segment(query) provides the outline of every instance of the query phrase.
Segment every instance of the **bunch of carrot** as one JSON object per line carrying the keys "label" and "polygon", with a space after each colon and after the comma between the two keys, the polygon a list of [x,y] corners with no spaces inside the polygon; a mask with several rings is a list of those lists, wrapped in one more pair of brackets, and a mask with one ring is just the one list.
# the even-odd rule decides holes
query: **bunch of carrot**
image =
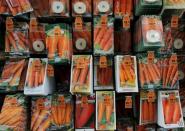
{"label": "bunch of carrot", "polygon": [[121,87],[128,87],[126,86],[133,87],[137,85],[135,85],[136,77],[134,65],[134,59],[132,59],[132,61],[131,65],[127,66],[129,65],[125,65],[124,61],[124,57],[123,60],[120,64],[120,70],[119,68],[120,72],[119,70],[120,76],[120,83]]}
{"label": "bunch of carrot", "polygon": [[[49,15],[52,16],[62,16],[66,17],[69,16],[70,10],[70,5],[69,0],[49,0],[49,7],[50,5],[49,10]],[[62,12],[59,13],[54,11],[55,9],[52,8],[59,8],[52,5],[56,2],[61,2],[62,5],[63,3],[64,8]]]}
{"label": "bunch of carrot", "polygon": [[26,83],[29,88],[35,88],[41,85],[43,85],[44,79],[45,79],[46,71],[45,72],[46,68],[46,64],[40,59],[35,59],[31,60],[28,68],[27,75]]}
{"label": "bunch of carrot", "polygon": [[[73,31],[73,42],[74,52],[83,51],[88,51],[92,49],[91,35],[91,31],[86,29],[82,30],[77,30]],[[79,39],[80,40],[81,39],[85,40],[86,44],[86,47],[85,48],[81,50],[82,49],[78,49],[77,45],[76,45]]]}
{"label": "bunch of carrot", "polygon": [[169,62],[171,61],[171,58],[163,58],[165,59],[161,60],[161,64],[163,65],[161,70],[162,86],[164,88],[175,88],[178,81],[178,63],[171,64],[173,63]]}
{"label": "bunch of carrot", "polygon": [[29,46],[27,32],[25,31],[26,32],[16,31],[8,31],[6,32],[5,41],[5,52],[27,52],[29,48],[28,48]]}
{"label": "bunch of carrot", "polygon": [[175,102],[171,102],[169,99],[165,98],[163,98],[162,101],[163,110],[164,116],[164,120],[166,124],[177,124],[181,118],[182,116],[181,117],[182,113],[181,115],[180,103],[178,99],[175,100]]}
{"label": "bunch of carrot", "polygon": [[98,107],[97,105],[97,124],[98,122],[97,128],[100,130],[104,130],[108,129],[108,125],[115,125],[113,124],[115,120],[114,119],[112,116],[114,115],[114,100],[112,97],[109,104],[104,104],[106,103],[102,100],[98,100],[97,103]]}
{"label": "bunch of carrot", "polygon": [[[49,107],[49,99],[47,98],[37,98],[36,101],[33,101],[32,113],[31,116],[32,114],[31,121],[31,131],[46,131],[46,129],[48,129],[51,123],[51,119]],[[39,99],[42,99],[40,103],[38,104],[37,105],[37,101],[39,101]]]}
{"label": "bunch of carrot", "polygon": [[155,123],[156,121],[157,113],[156,108],[157,110],[156,103],[154,102],[148,102],[150,101],[143,99],[145,100],[141,100],[141,112],[140,110],[141,116],[141,122],[142,124],[149,123]]}
{"label": "bunch of carrot", "polygon": [[12,0],[6,0],[7,3],[9,8],[11,11],[11,12],[13,15],[14,16],[29,12],[31,12],[33,10],[31,5],[29,1],[30,0],[15,0],[17,1],[14,0],[12,3]]}
{"label": "bunch of carrot", "polygon": [[132,15],[133,7],[133,0],[115,0],[114,3],[114,11],[115,15],[119,15],[117,16],[121,15],[122,16],[127,15],[131,16]]}
{"label": "bunch of carrot", "polygon": [[[51,110],[51,118],[52,124],[60,128],[62,126],[67,126],[71,125],[71,124],[73,121],[73,104],[69,101],[70,102],[66,102],[69,100],[66,99],[62,104],[59,100],[55,99],[52,101]],[[60,96],[56,97],[59,98],[59,97]]]}
{"label": "bunch of carrot", "polygon": [[[108,2],[109,5],[108,6],[110,7],[107,7],[107,3],[105,6],[104,4],[105,7],[101,7],[104,8],[110,9],[105,12],[101,12],[101,10],[99,8],[100,1],[101,2],[105,0],[93,0],[93,5],[94,9],[93,14],[96,15],[104,14],[108,15],[112,15],[113,11],[113,0],[106,0],[106,2]],[[102,4],[101,6],[104,6]]]}
{"label": "bunch of carrot", "polygon": [[[19,131],[25,131],[26,129],[26,123],[27,119],[26,108],[24,107],[25,97],[22,96],[24,95],[9,95],[5,97],[5,99],[2,110],[0,114],[0,126],[7,126],[11,128],[12,130]],[[23,102],[20,102],[21,101]]]}
{"label": "bunch of carrot", "polygon": [[[91,15],[92,9],[91,7],[92,3],[91,2],[93,1],[89,0],[72,0],[73,8],[73,16],[80,15]],[[75,12],[74,8],[76,7],[74,7],[76,3],[78,3],[79,2],[83,2],[84,5],[85,3],[86,8],[86,12],[85,10],[84,14],[80,14],[77,12]]]}
{"label": "bunch of carrot", "polygon": [[159,85],[161,80],[162,75],[161,74],[161,65],[159,60],[157,63],[145,63],[141,61],[139,63],[139,78],[140,84],[142,88],[148,85]]}
{"label": "bunch of carrot", "polygon": [[55,59],[57,57],[65,59],[70,59],[70,58],[72,54],[72,49],[71,44],[72,44],[71,42],[73,41],[70,40],[71,34],[69,31],[69,29],[68,25],[64,25],[67,28],[61,28],[64,26],[62,25],[62,27],[59,25],[49,25],[45,28],[50,28],[50,29],[46,31],[48,31],[46,39],[46,49],[48,49],[48,58],[51,60]]}
{"label": "bunch of carrot", "polygon": [[17,61],[11,61],[6,63],[4,67],[3,71],[1,75],[0,84],[2,86],[14,87],[19,85],[20,78],[24,67],[25,67],[25,60],[21,60]]}
{"label": "bunch of carrot", "polygon": [[113,39],[114,39],[113,36],[114,38],[113,33],[114,35],[113,29],[114,31],[113,27],[95,27],[94,30],[94,37],[95,49],[98,48],[99,48],[99,50],[106,52],[107,52],[111,49],[113,48],[113,42],[114,44]]}
{"label": "bunch of carrot", "polygon": [[33,8],[33,13],[35,17],[39,17],[46,16],[49,14],[49,9],[48,11],[49,7],[49,0],[30,0],[30,2]]}
{"label": "bunch of carrot", "polygon": [[9,8],[6,2],[6,0],[1,0],[0,3],[0,14],[10,14],[11,13]]}
{"label": "bunch of carrot", "polygon": [[112,84],[113,76],[112,77],[113,74],[112,67],[110,66],[106,68],[102,68],[98,67],[97,70],[97,79],[98,85],[107,86]]}
{"label": "bunch of carrot", "polygon": [[90,128],[94,128],[94,121],[95,107],[95,103],[92,103],[95,101],[91,98],[88,98],[87,103],[86,103],[83,105],[81,101],[77,98],[75,112],[75,127],[78,128],[85,128],[89,127]]}

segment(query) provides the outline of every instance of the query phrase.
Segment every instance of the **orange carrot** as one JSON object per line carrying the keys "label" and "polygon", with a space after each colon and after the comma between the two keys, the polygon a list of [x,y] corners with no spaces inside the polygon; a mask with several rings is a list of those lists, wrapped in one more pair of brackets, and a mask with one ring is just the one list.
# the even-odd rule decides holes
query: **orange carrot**
{"label": "orange carrot", "polygon": [[175,75],[178,69],[178,65],[176,63],[173,67],[173,68],[170,75],[168,84],[172,82],[173,78]]}
{"label": "orange carrot", "polygon": [[143,87],[145,83],[145,80],[143,72],[143,64],[141,63],[139,63],[139,75],[141,87]]}
{"label": "orange carrot", "polygon": [[73,83],[76,83],[78,81],[80,73],[80,69],[77,69],[77,67],[74,67],[73,71],[74,69],[73,73],[74,71],[73,76]]}
{"label": "orange carrot", "polygon": [[113,28],[108,28],[105,33],[104,36],[100,42],[100,46],[102,50],[103,49],[107,43],[110,38],[111,37],[112,37],[113,32]]}
{"label": "orange carrot", "polygon": [[153,104],[152,102],[148,102],[148,106],[149,114],[149,121],[152,122],[153,122],[154,117],[154,113]]}
{"label": "orange carrot", "polygon": [[38,131],[46,131],[46,128],[47,130],[50,125],[50,122],[51,120],[49,116],[43,123],[39,126]]}
{"label": "orange carrot", "polygon": [[169,60],[165,59],[164,62],[163,66],[164,64],[163,71],[163,80],[162,78],[163,82],[163,89],[165,86],[166,78],[168,69],[167,66],[167,61]]}
{"label": "orange carrot", "polygon": [[51,43],[48,43],[48,57],[49,59],[53,59],[54,58],[57,47],[57,45],[58,39],[56,37],[52,37],[49,42]]}
{"label": "orange carrot", "polygon": [[105,106],[103,101],[99,101],[98,104],[98,113],[97,111],[98,117],[98,123],[101,123],[105,109]]}
{"label": "orange carrot", "polygon": [[117,16],[119,12],[120,14],[121,5],[121,1],[119,0],[115,0],[114,3],[115,3],[114,6],[114,12]]}
{"label": "orange carrot", "polygon": [[113,108],[113,102],[111,100],[110,105],[106,105],[105,109],[106,107],[106,112],[105,110],[106,114],[106,122],[109,123],[110,123],[110,119],[113,111],[112,112]]}
{"label": "orange carrot", "polygon": [[173,113],[174,111],[173,116],[173,123],[175,124],[180,120],[181,116],[180,105],[178,101],[176,101],[174,105],[174,109]]}
{"label": "orange carrot", "polygon": [[79,84],[82,85],[84,84],[89,70],[88,64],[87,66],[86,64],[85,68],[83,68],[80,74],[79,79]]}
{"label": "orange carrot", "polygon": [[171,88],[173,88],[178,79],[178,72],[177,70],[171,84]]}
{"label": "orange carrot", "polygon": [[34,73],[33,69],[34,71],[33,62],[32,60],[32,64],[30,64],[28,71],[29,69],[28,74],[27,80],[28,84],[29,87],[33,87],[34,80],[33,75],[34,77]]}
{"label": "orange carrot", "polygon": [[121,0],[121,9],[122,15],[125,15],[126,13],[126,4],[127,6],[126,0]]}
{"label": "orange carrot", "polygon": [[5,52],[10,52],[10,42],[8,38],[8,36],[6,36],[5,39]]}
{"label": "orange carrot", "polygon": [[169,65],[167,73],[165,83],[165,85],[166,87],[169,81],[170,75],[171,74],[173,69],[173,65]]}
{"label": "orange carrot", "polygon": [[172,103],[169,101],[167,101],[165,109],[165,123],[167,124],[171,124],[172,122],[173,115],[174,109],[174,103]]}
{"label": "orange carrot", "polygon": [[94,40],[96,40],[100,30],[101,29],[97,27],[95,28],[94,29]]}
{"label": "orange carrot", "polygon": [[66,106],[65,120],[65,124],[70,124],[71,122],[72,112],[73,108],[71,104],[72,103],[67,103]]}
{"label": "orange carrot", "polygon": [[18,81],[18,79],[19,81],[22,73],[23,67],[23,65],[14,75],[12,79],[9,83],[10,86],[15,86],[19,83],[17,83]]}
{"label": "orange carrot", "polygon": [[66,106],[66,104],[64,105],[59,105],[58,108],[58,116],[59,114],[58,118],[59,124],[61,126],[63,123],[64,125],[65,120]]}
{"label": "orange carrot", "polygon": [[58,116],[59,115],[58,112],[57,105],[52,105],[51,110],[52,117],[53,121],[56,125],[59,125]]}
{"label": "orange carrot", "polygon": [[64,56],[63,55],[63,50],[64,52],[63,46],[65,43],[64,44],[65,40],[63,36],[59,36],[58,41],[58,45],[57,43],[58,48],[57,46],[59,58],[60,57]]}
{"label": "orange carrot", "polygon": [[100,42],[102,39],[106,30],[108,29],[104,27],[100,29],[99,33],[98,33],[96,38],[94,42],[96,43],[94,44],[100,44]]}
{"label": "orange carrot", "polygon": [[106,44],[103,48],[104,51],[108,51],[112,48],[113,44],[113,37],[111,36],[109,40],[108,40]]}
{"label": "orange carrot", "polygon": [[143,115],[143,119],[144,121],[142,122],[147,122],[149,119],[149,113],[148,104],[147,100],[144,100],[142,104],[143,104],[143,110],[142,111]]}
{"label": "orange carrot", "polygon": [[18,51],[18,49],[16,43],[16,42],[13,36],[13,32],[8,32],[7,36],[8,34],[8,38],[11,45],[12,44],[13,47],[16,52]]}
{"label": "orange carrot", "polygon": [[33,129],[34,125],[38,118],[40,113],[40,110],[36,110],[32,115],[31,122],[31,129]]}
{"label": "orange carrot", "polygon": [[126,3],[126,9],[125,13],[129,15],[131,15],[132,7],[132,0],[127,0]]}

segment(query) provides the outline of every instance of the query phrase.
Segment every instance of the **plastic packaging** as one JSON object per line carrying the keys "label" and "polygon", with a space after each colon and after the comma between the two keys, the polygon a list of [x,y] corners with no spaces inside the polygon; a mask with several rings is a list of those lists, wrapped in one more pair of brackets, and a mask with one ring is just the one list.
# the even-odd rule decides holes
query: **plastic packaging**
{"label": "plastic packaging", "polygon": [[49,16],[58,16],[69,17],[70,13],[70,1],[68,0],[49,0],[49,6],[50,4],[49,11]]}
{"label": "plastic packaging", "polygon": [[11,14],[11,12],[9,8],[7,2],[6,4],[6,0],[1,0],[0,3],[0,14],[4,14],[7,15]]}
{"label": "plastic packaging", "polygon": [[115,59],[115,68],[116,72],[115,70],[116,86],[116,91],[119,92],[138,92],[138,85],[137,80],[138,82],[137,73],[137,65],[136,58],[135,56],[131,56],[128,55],[124,56],[116,56]]}
{"label": "plastic packaging", "polygon": [[54,77],[49,75],[49,74],[53,68],[50,64],[50,67],[48,64],[48,60],[45,58],[39,59],[41,58],[30,58],[27,72],[26,80],[24,90],[24,94],[29,95],[47,95],[52,93],[54,89],[55,84],[54,79]]}
{"label": "plastic packaging", "polygon": [[29,0],[6,0],[7,3],[9,8],[10,9],[13,16],[19,15],[33,11],[33,9],[31,5]]}
{"label": "plastic packaging", "polygon": [[36,17],[43,17],[48,16],[49,12],[49,0],[30,0],[30,2],[33,8],[33,10],[32,14]]}
{"label": "plastic packaging", "polygon": [[73,55],[72,59],[71,74],[70,88],[70,92],[73,94],[92,94],[93,90],[93,82],[92,84],[93,78],[92,57],[91,55]]}
{"label": "plastic packaging", "polygon": [[46,29],[46,48],[48,51],[48,55],[49,63],[62,63],[69,62],[70,58],[71,60],[72,52],[72,38],[71,27],[70,29],[69,25],[62,23],[64,24],[52,24],[47,25],[45,29]]}
{"label": "plastic packaging", "polygon": [[162,73],[161,64],[162,64],[160,59],[159,59],[160,57],[156,55],[155,54],[153,51],[151,51],[146,54],[142,54],[138,55],[139,63],[138,61],[139,69],[139,83],[141,88],[149,89],[153,88],[157,88],[161,87],[161,79],[163,78]]}
{"label": "plastic packaging", "polygon": [[113,13],[113,0],[93,0],[93,9],[94,7],[93,14],[96,15],[106,15],[104,14],[108,15],[112,15]]}
{"label": "plastic packaging", "polygon": [[123,20],[116,20],[115,23],[114,38],[114,49],[115,53],[120,54],[130,54],[130,53],[132,50],[132,38],[131,31],[130,27],[128,28],[123,27]]}
{"label": "plastic packaging", "polygon": [[135,15],[137,16],[149,14],[149,15],[154,14],[152,15],[156,14],[159,14],[161,10],[163,2],[161,1],[163,0],[135,0]]}
{"label": "plastic packaging", "polygon": [[[75,24],[73,26],[73,49],[75,53],[78,52],[88,52],[92,51],[92,40],[91,27],[91,23],[89,22],[82,22],[82,18],[80,16],[80,19],[79,17],[80,21],[76,20],[79,18],[76,18]],[[80,24],[81,26],[80,28],[77,24]]]}
{"label": "plastic packaging", "polygon": [[89,96],[85,95],[76,95],[76,101],[75,116],[76,120],[75,118],[75,126],[76,124],[75,128],[78,129],[85,129],[83,130],[90,129],[94,129],[95,123],[95,96],[94,94]]}
{"label": "plastic packaging", "polygon": [[53,96],[52,94],[51,111],[51,115],[50,117],[52,118],[51,123],[50,130],[68,130],[72,128],[74,128],[73,122],[74,124],[73,115],[74,109],[73,105],[72,96],[68,94],[54,94]]}
{"label": "plastic packaging", "polygon": [[32,98],[31,116],[31,127],[30,127],[32,131],[35,130],[45,130],[49,128],[51,123],[51,96],[46,96],[48,97],[36,97]]}
{"label": "plastic packaging", "polygon": [[104,55],[111,54],[115,53],[114,52],[114,31],[113,20],[115,20],[111,17],[104,16],[100,17],[95,17],[94,20],[94,54]]}
{"label": "plastic packaging", "polygon": [[92,0],[72,0],[72,4],[73,12],[72,11],[73,16],[81,16],[90,17],[92,13]]}
{"label": "plastic packaging", "polygon": [[161,69],[162,75],[161,74],[162,79],[162,88],[178,89],[179,89],[179,80],[178,65],[177,56],[176,54],[173,54],[169,55],[163,55],[161,63],[162,65],[162,71]]}
{"label": "plastic packaging", "polygon": [[141,16],[139,20],[136,23],[136,25],[134,37],[134,48],[136,52],[140,52],[144,51],[153,50],[160,49],[158,48],[164,47],[163,32],[163,27],[162,22],[159,16],[149,15],[151,16],[147,15],[145,16]]}
{"label": "plastic packaging", "polygon": [[30,43],[31,41],[30,46],[31,46],[30,48],[30,52],[35,53],[43,53],[45,50],[45,41],[46,37],[45,34],[45,30],[44,25],[38,23],[36,18],[31,18],[30,23],[29,37]]}
{"label": "plastic packaging", "polygon": [[28,53],[29,52],[29,48],[28,33],[28,26],[26,22],[13,22],[12,18],[10,17],[9,16],[6,20],[6,27],[5,44],[5,52],[12,54]]}
{"label": "plastic packaging", "polygon": [[11,59],[5,63],[1,76],[0,83],[0,89],[8,91],[14,91],[18,90],[18,87],[20,83],[21,76],[26,65],[26,61],[24,59],[22,60]]}
{"label": "plastic packaging", "polygon": [[166,90],[168,91],[159,91],[158,94],[158,125],[160,125],[162,127],[167,129],[172,128],[179,128],[184,127],[184,122],[182,112],[180,100],[179,93],[177,90],[172,91]]}
{"label": "plastic packaging", "polygon": [[115,92],[113,91],[96,91],[96,130],[116,130],[116,119],[115,98]]}
{"label": "plastic packaging", "polygon": [[96,90],[100,90],[113,89],[113,58],[108,56],[102,56],[98,57],[99,56],[95,57],[94,58],[94,89]]}
{"label": "plastic packaging", "polygon": [[140,93],[140,109],[139,124],[142,125],[151,124],[155,124],[157,121],[157,103],[156,94],[154,90],[150,90],[146,91],[142,90]]}
{"label": "plastic packaging", "polygon": [[22,94],[15,94],[13,95],[7,95],[5,98],[4,102],[0,115],[0,126],[1,130],[12,130],[23,131],[28,130],[27,127],[27,123],[28,119],[27,114],[27,101],[26,97]]}
{"label": "plastic packaging", "polygon": [[178,0],[180,1],[172,0],[163,0],[163,4],[160,15],[161,17],[162,15],[163,19],[167,19],[171,18],[172,15],[176,15],[180,17],[182,16],[185,10],[185,0]]}
{"label": "plastic packaging", "polygon": [[133,4],[134,0],[114,0],[114,15],[117,17],[128,15],[132,17],[133,15]]}

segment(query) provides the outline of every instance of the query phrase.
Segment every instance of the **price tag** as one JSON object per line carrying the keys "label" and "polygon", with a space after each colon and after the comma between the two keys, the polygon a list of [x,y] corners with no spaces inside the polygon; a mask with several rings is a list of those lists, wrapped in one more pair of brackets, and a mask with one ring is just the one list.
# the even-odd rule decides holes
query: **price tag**
{"label": "price tag", "polygon": [[14,25],[13,21],[11,17],[8,17],[6,20],[6,30],[8,31],[12,31],[14,29]]}
{"label": "price tag", "polygon": [[148,92],[147,96],[148,102],[155,102],[156,96],[154,91],[152,90]]}
{"label": "price tag", "polygon": [[169,63],[172,64],[177,64],[177,55],[176,54],[172,54],[170,58],[170,59]]}
{"label": "price tag", "polygon": [[155,54],[154,56],[154,51],[148,51],[148,53],[147,60],[148,64],[153,64],[154,62]]}
{"label": "price tag", "polygon": [[52,65],[48,65],[47,70],[47,75],[51,77],[54,77],[54,69]]}
{"label": "price tag", "polygon": [[45,107],[44,102],[45,102],[44,98],[39,98],[36,102],[36,106],[37,110],[41,110],[45,109]]}
{"label": "price tag", "polygon": [[81,101],[81,106],[84,107],[88,106],[88,97],[86,96],[82,96]]}
{"label": "price tag", "polygon": [[130,28],[130,17],[127,15],[123,17],[123,28],[127,28],[126,29]]}
{"label": "price tag", "polygon": [[65,106],[65,100],[64,96],[59,96],[58,99],[60,105],[63,109]]}
{"label": "price tag", "polygon": [[104,100],[105,106],[110,106],[111,104],[111,96],[107,94],[104,94]]}
{"label": "price tag", "polygon": [[125,103],[125,109],[131,109],[132,107],[132,96],[126,96]]}
{"label": "price tag", "polygon": [[34,65],[34,71],[36,72],[40,72],[42,67],[42,65],[40,61],[41,60],[35,60],[33,61]]}
{"label": "price tag", "polygon": [[172,104],[173,103],[177,100],[176,99],[175,93],[171,93],[170,95],[169,93],[169,100]]}
{"label": "price tag", "polygon": [[83,22],[82,17],[78,17],[80,16],[76,17],[75,22],[75,29],[78,30],[82,30],[83,28]]}
{"label": "price tag", "polygon": [[174,28],[178,28],[179,17],[177,16],[172,16],[171,21],[171,27]]}
{"label": "price tag", "polygon": [[38,24],[36,18],[31,18],[30,23],[30,32],[38,31],[37,30]]}
{"label": "price tag", "polygon": [[105,14],[104,16],[101,16],[101,27],[107,27],[108,18]]}
{"label": "price tag", "polygon": [[100,68],[107,68],[107,57],[105,56],[100,56],[99,63]]}

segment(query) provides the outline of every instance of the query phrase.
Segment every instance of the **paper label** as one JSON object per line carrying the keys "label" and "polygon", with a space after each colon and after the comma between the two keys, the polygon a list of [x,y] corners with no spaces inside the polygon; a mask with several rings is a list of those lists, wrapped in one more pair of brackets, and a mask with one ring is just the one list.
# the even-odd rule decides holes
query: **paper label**
{"label": "paper label", "polygon": [[78,30],[82,30],[83,28],[83,22],[82,17],[76,17],[75,22],[75,29]]}
{"label": "paper label", "polygon": [[155,54],[154,56],[154,51],[148,51],[147,62],[149,64],[153,64],[154,62]]}
{"label": "paper label", "polygon": [[101,27],[107,27],[108,18],[105,14],[104,16],[101,16]]}
{"label": "paper label", "polygon": [[127,15],[123,17],[123,28],[127,28],[126,29],[130,28],[130,17]]}
{"label": "paper label", "polygon": [[107,57],[105,56],[100,56],[99,64],[100,68],[107,68]]}
{"label": "paper label", "polygon": [[132,107],[132,96],[126,96],[125,103],[125,108],[127,109],[131,109]]}
{"label": "paper label", "polygon": [[153,91],[149,91],[147,94],[148,103],[149,102],[155,102],[156,96],[155,97],[155,92]]}

